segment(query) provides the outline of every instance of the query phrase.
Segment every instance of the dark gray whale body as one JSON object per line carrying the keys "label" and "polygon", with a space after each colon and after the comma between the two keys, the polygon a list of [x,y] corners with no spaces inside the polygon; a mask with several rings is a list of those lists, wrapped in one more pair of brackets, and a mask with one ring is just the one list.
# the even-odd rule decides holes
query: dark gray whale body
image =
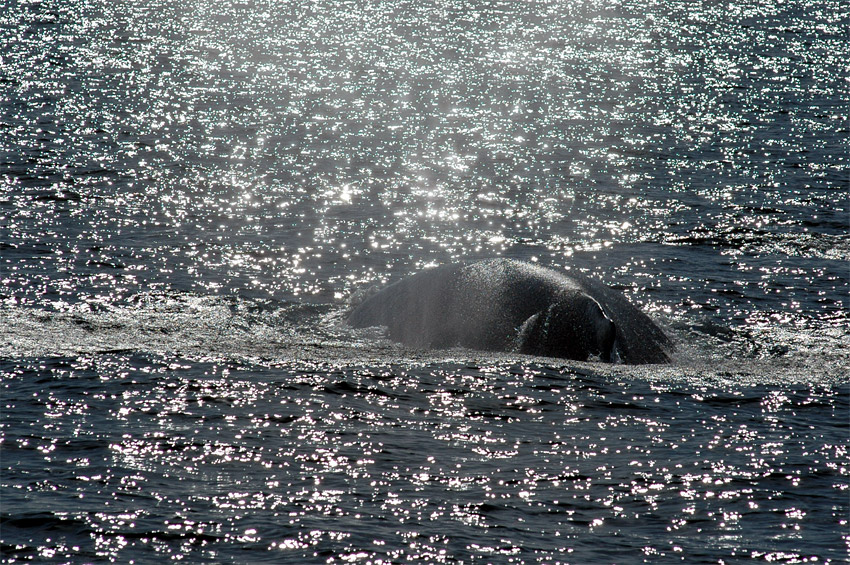
{"label": "dark gray whale body", "polygon": [[413,347],[430,348],[466,347],[474,349],[516,352],[581,360],[597,355],[601,360],[637,364],[668,362],[672,344],[662,330],[620,293],[602,283],[581,276],[569,275],[511,259],[493,259],[479,262],[448,265],[424,271],[384,288],[354,308],[348,319],[353,327],[387,326],[389,338]]}

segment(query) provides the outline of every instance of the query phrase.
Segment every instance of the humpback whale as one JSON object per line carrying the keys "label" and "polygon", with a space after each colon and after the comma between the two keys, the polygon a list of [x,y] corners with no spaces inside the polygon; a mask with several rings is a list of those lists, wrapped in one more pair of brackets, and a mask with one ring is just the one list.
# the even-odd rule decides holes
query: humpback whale
{"label": "humpback whale", "polygon": [[600,361],[639,364],[669,362],[673,344],[658,326],[619,292],[598,281],[579,275],[565,273],[516,260],[500,258],[475,262],[452,264],[426,270],[388,286],[365,299],[349,313],[348,322],[354,328],[385,326],[390,339],[412,347],[438,349],[459,346],[480,350],[503,351],[581,360],[597,357]]}

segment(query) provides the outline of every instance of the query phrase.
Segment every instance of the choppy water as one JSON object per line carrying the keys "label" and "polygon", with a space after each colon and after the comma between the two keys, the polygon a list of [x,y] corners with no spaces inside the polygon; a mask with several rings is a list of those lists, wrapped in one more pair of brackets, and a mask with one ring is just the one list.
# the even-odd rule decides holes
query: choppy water
{"label": "choppy water", "polygon": [[[344,562],[844,562],[848,561],[850,389],[848,190],[848,13],[838,1],[760,3],[622,2],[105,2],[93,0],[10,1],[0,13],[0,546],[4,560],[83,561]],[[584,272],[619,288],[669,331],[679,350],[670,367],[630,367],[455,350],[423,353],[386,342],[377,331],[353,331],[341,323],[351,293],[439,263],[502,255]]]}

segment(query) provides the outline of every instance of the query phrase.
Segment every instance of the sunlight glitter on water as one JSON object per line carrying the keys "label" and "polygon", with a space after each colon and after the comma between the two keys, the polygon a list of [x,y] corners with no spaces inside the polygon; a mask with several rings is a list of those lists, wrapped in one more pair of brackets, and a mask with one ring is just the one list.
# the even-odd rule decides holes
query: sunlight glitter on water
{"label": "sunlight glitter on water", "polygon": [[[837,1],[696,5],[680,2],[380,2],[74,2],[16,2],[1,14],[0,283],[4,557],[53,560],[328,561],[615,561],[628,553],[636,560],[838,562],[846,558],[847,264],[846,125],[846,9]],[[623,366],[542,366],[526,358],[475,361],[478,351],[412,351],[343,326],[344,303],[356,290],[448,262],[503,255],[595,276],[615,286],[670,330],[682,347],[673,366],[639,372]]]}
{"label": "sunlight glitter on water", "polygon": [[[684,217],[709,204],[706,229],[711,237],[741,223],[764,199],[764,186],[789,181],[802,170],[770,167],[776,159],[810,172],[810,187],[823,186],[846,162],[801,162],[801,151],[832,151],[813,132],[824,129],[811,94],[835,89],[793,69],[799,58],[825,57],[825,67],[836,67],[832,35],[837,21],[824,9],[790,27],[780,25],[784,12],[777,7],[763,27],[754,25],[749,7],[742,7],[743,26],[728,23],[724,13],[709,7],[690,14],[684,27],[675,24],[676,11],[652,9],[638,17],[626,6],[569,5],[541,2],[511,8],[495,5],[473,10],[446,1],[436,10],[392,4],[380,8],[326,2],[303,7],[253,6],[227,3],[205,6],[157,4],[136,8],[141,25],[110,34],[113,8],[66,28],[70,39],[79,28],[92,39],[83,59],[93,82],[80,84],[60,58],[78,47],[61,40],[49,67],[32,66],[22,50],[3,60],[12,76],[25,66],[31,76],[20,95],[44,95],[53,106],[41,134],[59,140],[71,124],[92,134],[49,155],[23,128],[13,129],[20,144],[41,155],[39,167],[60,196],[45,201],[84,215],[92,188],[112,203],[83,235],[78,246],[47,260],[69,273],[96,246],[118,267],[142,270],[128,284],[170,284],[216,292],[235,290],[260,295],[327,299],[353,290],[352,280],[332,268],[339,263],[358,269],[356,281],[424,262],[504,254],[533,246],[536,256],[556,260],[578,252],[648,240],[676,243],[694,227]],[[56,218],[46,210],[29,218],[18,212],[16,233],[24,240]],[[785,81],[768,95],[743,85],[766,70]],[[52,175],[50,163],[60,154],[86,174]],[[167,247],[137,245],[157,229],[178,235]],[[137,250],[131,257],[109,257],[115,237],[131,241]],[[674,179],[643,164],[660,147]],[[470,196],[484,191],[503,195],[500,205],[481,209]],[[681,201],[651,191],[681,182]],[[336,200],[321,194],[344,194],[350,186],[360,187],[356,198]],[[837,242],[816,237],[810,243],[830,254]],[[114,277],[82,281],[102,289],[116,286]],[[779,101],[779,115],[765,117],[757,112]],[[538,209],[525,205],[529,193],[548,203]],[[60,242],[63,231],[51,230],[37,237]],[[157,26],[156,13],[168,14],[165,34]],[[45,26],[38,31],[56,40],[66,38]],[[16,210],[29,210],[32,199],[13,202]],[[627,198],[606,194],[605,186],[616,186]],[[641,208],[637,217],[629,203],[637,193]],[[758,37],[757,58],[744,48]],[[705,58],[693,46],[707,38]],[[781,106],[793,98],[803,113]],[[598,226],[626,224],[631,227],[612,231]],[[754,155],[753,146],[762,146],[770,157]],[[779,229],[800,225],[798,214]],[[730,242],[740,248],[751,244],[738,238]]]}
{"label": "sunlight glitter on water", "polygon": [[[333,546],[338,557],[358,551],[377,558],[389,542],[398,559],[416,554],[485,556],[494,548],[476,541],[478,531],[501,527],[503,541],[497,554],[527,551],[546,539],[560,538],[562,550],[587,557],[586,532],[614,532],[625,541],[633,537],[657,540],[644,548],[654,556],[694,556],[704,549],[704,531],[730,556],[757,558],[751,531],[777,542],[793,540],[795,532],[824,536],[839,515],[809,501],[805,494],[821,485],[846,491],[846,451],[824,427],[808,425],[845,392],[814,387],[778,392],[765,387],[739,392],[665,384],[634,384],[626,390],[600,379],[575,375],[570,380],[543,367],[499,366],[376,373],[365,371],[303,372],[301,377],[280,380],[278,369],[208,364],[206,376],[182,376],[189,368],[178,363],[162,364],[154,376],[117,357],[96,367],[55,367],[60,372],[73,371],[79,388],[68,389],[62,380],[49,380],[47,404],[25,398],[32,385],[19,377],[5,380],[4,402],[15,404],[18,417],[33,417],[39,450],[28,455],[28,440],[6,427],[5,441],[21,447],[9,452],[23,478],[31,467],[57,463],[84,444],[91,445],[71,475],[51,477],[35,488],[86,502],[77,512],[56,518],[91,531],[96,554],[109,558],[149,544],[175,556],[208,555],[232,545],[304,555]],[[41,551],[68,555],[73,548],[47,544]],[[453,534],[444,532],[445,519],[457,524]],[[132,513],[120,508],[130,499],[138,506]],[[120,408],[103,409],[119,398]],[[388,522],[375,528],[377,516]],[[813,555],[794,553],[800,561]]]}

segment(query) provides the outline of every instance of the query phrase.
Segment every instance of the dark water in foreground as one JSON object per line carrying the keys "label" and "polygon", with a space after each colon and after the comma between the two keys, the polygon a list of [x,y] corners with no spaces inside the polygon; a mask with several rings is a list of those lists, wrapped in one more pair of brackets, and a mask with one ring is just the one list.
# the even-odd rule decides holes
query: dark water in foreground
{"label": "dark water in foreground", "polygon": [[112,354],[4,364],[4,555],[8,558],[44,557],[75,560],[185,557],[192,561],[291,561],[562,562],[716,561],[839,562],[846,560],[847,510],[847,385],[737,386],[731,382],[700,386],[598,376],[588,371],[571,372],[535,363],[414,363],[344,367],[319,362],[268,366]]}
{"label": "dark water in foreground", "polygon": [[[848,238],[848,14],[841,2],[500,2],[104,2],[97,0],[11,1],[0,13],[0,549],[3,561],[84,562],[288,562],[841,563],[850,559],[848,445],[850,438],[850,244]],[[679,348],[671,365],[632,367],[460,350],[418,352],[385,341],[378,330],[352,330],[343,323],[348,298],[359,290],[444,262],[504,255],[588,274],[621,290],[665,328]]]}

